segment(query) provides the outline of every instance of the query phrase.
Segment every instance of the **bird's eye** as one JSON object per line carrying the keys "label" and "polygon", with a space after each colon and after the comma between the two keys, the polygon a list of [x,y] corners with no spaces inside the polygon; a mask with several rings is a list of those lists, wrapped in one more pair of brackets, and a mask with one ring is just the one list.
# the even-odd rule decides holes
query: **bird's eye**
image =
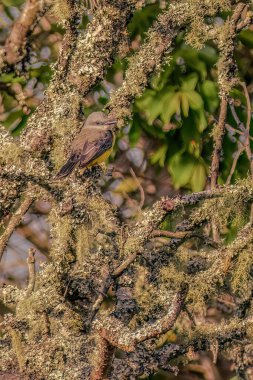
{"label": "bird's eye", "polygon": [[100,125],[100,122],[98,121],[97,120],[96,125]]}

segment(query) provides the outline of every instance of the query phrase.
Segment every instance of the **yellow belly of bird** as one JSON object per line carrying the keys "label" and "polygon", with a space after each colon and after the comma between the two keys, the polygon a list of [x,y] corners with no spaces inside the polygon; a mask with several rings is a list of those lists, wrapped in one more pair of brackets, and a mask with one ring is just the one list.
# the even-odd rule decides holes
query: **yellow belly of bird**
{"label": "yellow belly of bird", "polygon": [[86,169],[101,163],[106,161],[109,157],[113,150],[113,148],[108,149],[110,150],[105,151],[102,155],[98,157],[87,165],[84,169],[81,170],[82,174]]}

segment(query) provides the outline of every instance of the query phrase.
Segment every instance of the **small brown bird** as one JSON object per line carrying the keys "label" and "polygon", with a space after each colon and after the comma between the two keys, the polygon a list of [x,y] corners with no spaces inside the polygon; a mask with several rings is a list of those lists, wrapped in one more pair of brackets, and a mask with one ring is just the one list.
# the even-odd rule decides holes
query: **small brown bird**
{"label": "small brown bird", "polygon": [[118,121],[110,119],[107,115],[102,112],[93,112],[87,119],[80,133],[74,140],[71,147],[71,151],[69,159],[56,175],[56,179],[64,178],[71,174],[76,167],[78,167],[84,171],[87,168],[105,161],[111,154],[115,140],[114,125],[115,127]]}

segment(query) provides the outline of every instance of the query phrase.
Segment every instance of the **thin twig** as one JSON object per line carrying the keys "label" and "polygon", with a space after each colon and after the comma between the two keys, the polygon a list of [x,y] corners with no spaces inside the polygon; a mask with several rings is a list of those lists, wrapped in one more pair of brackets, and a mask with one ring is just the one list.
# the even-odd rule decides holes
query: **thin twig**
{"label": "thin twig", "polygon": [[170,238],[174,238],[181,239],[187,237],[187,236],[192,234],[192,231],[172,231],[158,230],[154,230],[152,233],[152,237],[162,237],[162,236]]}
{"label": "thin twig", "polygon": [[108,341],[98,334],[97,333],[96,340],[96,352],[97,350],[96,357],[96,364],[92,371],[90,378],[92,380],[103,380],[107,378],[107,373],[113,358],[113,354],[115,349]]}
{"label": "thin twig", "polygon": [[230,109],[233,117],[239,129],[243,132],[245,132],[245,127],[244,125],[239,118],[237,114],[235,109],[234,104],[233,105],[230,101]]}
{"label": "thin twig", "polygon": [[[230,125],[228,124],[226,124],[226,128],[229,132],[230,131],[234,133],[237,133],[242,136],[245,136],[245,128],[243,124],[244,123],[240,123],[243,125],[244,130],[242,131],[243,130],[238,130]],[[253,141],[253,137],[249,136],[250,140]]]}
{"label": "thin twig", "polygon": [[216,186],[217,188],[217,183],[219,172],[220,160],[222,148],[223,139],[225,132],[225,131],[227,112],[228,101],[227,101],[226,97],[223,97],[221,101],[221,105],[219,119],[217,127],[217,135],[215,139],[214,145],[214,149],[211,166],[211,187],[213,190]]}
{"label": "thin twig", "polygon": [[188,238],[198,238],[204,241],[205,244],[217,248],[217,242],[216,242],[209,237],[199,233],[192,231],[170,231],[158,230],[154,230],[152,233],[151,237],[167,237],[173,239],[182,239],[186,240]]}
{"label": "thin twig", "polygon": [[[223,95],[221,102],[221,106],[220,110],[219,119],[216,131],[216,135],[214,141],[214,148],[211,166],[211,189],[216,188],[218,184],[218,180],[220,163],[224,135],[225,135],[226,126],[226,122],[228,102],[226,96]],[[215,222],[213,220],[211,224],[212,228],[213,237],[214,241],[218,243],[220,239],[219,234],[218,228]]]}
{"label": "thin twig", "polygon": [[141,198],[139,205],[139,208],[142,209],[143,205],[144,207],[145,197],[145,193],[141,184],[133,169],[131,167],[129,170],[132,176],[135,180],[140,192]]}
{"label": "thin twig", "polygon": [[21,205],[13,215],[11,218],[9,223],[2,235],[0,237],[0,262],[9,239],[17,226],[19,225],[23,217],[28,210],[31,205],[33,201],[33,198],[29,195],[27,194],[23,200],[21,201]]}
{"label": "thin twig", "polygon": [[226,183],[226,185],[229,185],[231,181],[233,175],[237,165],[238,160],[240,156],[245,149],[245,148],[238,140],[238,148],[235,154],[234,158],[229,175],[227,178]]}
{"label": "thin twig", "polygon": [[30,248],[32,249],[29,249],[27,261],[28,267],[29,279],[27,288],[26,292],[28,296],[30,294],[34,291],[36,275],[35,268],[35,255],[36,251],[34,248]]}
{"label": "thin twig", "polygon": [[[253,156],[250,144],[250,134],[251,114],[251,103],[249,94],[247,88],[246,84],[244,82],[240,82],[240,84],[242,87],[244,91],[245,96],[247,105],[247,111],[246,132],[246,137],[245,148],[248,160],[249,160],[251,177],[253,180]],[[251,206],[251,210],[250,217],[251,223],[253,220],[253,203]]]}
{"label": "thin twig", "polygon": [[249,95],[246,84],[244,82],[240,82],[240,84],[242,87],[244,91],[245,96],[247,104],[247,117],[246,128],[248,132],[250,131],[251,115],[251,103]]}
{"label": "thin twig", "polygon": [[[214,140],[214,147],[211,166],[211,189],[217,188],[222,148],[226,127],[226,121],[228,105],[228,92],[224,83],[228,83],[231,81],[231,77],[236,78],[234,73],[236,65],[233,58],[236,42],[236,31],[237,25],[241,18],[243,18],[245,10],[247,9],[247,5],[239,3],[236,7],[230,21],[229,37],[230,41],[226,41],[229,47],[224,50],[224,44],[222,38],[219,42],[220,57],[221,63],[226,60],[227,64],[221,64],[219,73],[218,73],[220,89],[221,99],[221,104],[218,124],[215,132],[216,132]],[[212,225],[213,237],[216,242],[219,242],[220,238],[217,224],[212,220]]]}
{"label": "thin twig", "polygon": [[253,13],[250,11],[248,11],[248,7],[246,8],[245,9],[245,16],[243,20],[239,23],[237,25],[237,32],[241,32],[240,31],[248,26],[253,23]]}

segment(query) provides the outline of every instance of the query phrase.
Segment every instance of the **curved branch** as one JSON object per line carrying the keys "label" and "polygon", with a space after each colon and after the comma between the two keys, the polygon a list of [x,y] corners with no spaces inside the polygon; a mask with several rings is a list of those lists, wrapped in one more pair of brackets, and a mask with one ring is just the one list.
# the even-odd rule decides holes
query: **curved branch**
{"label": "curved branch", "polygon": [[12,216],[8,225],[3,233],[0,237],[0,261],[1,261],[4,251],[9,240],[16,227],[19,225],[23,217],[28,210],[31,205],[33,201],[33,198],[27,193],[24,198],[21,202],[21,204],[17,210]]}
{"label": "curved branch", "polygon": [[136,330],[132,331],[116,318],[111,316],[99,320],[95,322],[95,327],[99,335],[106,340],[113,346],[128,352],[132,352],[136,350],[136,345],[149,339],[159,336],[169,330],[174,324],[182,308],[187,291],[187,286],[183,284],[180,291],[175,295],[169,308],[165,316],[159,319],[155,322],[151,324],[147,324]]}
{"label": "curved branch", "polygon": [[21,13],[19,17],[15,22],[13,26],[10,34],[5,43],[4,48],[4,52],[3,61],[9,65],[13,65],[19,62],[24,57],[25,53],[25,47],[27,40],[28,35],[30,34],[38,22],[40,17],[44,14],[48,7],[45,0],[27,0]]}

